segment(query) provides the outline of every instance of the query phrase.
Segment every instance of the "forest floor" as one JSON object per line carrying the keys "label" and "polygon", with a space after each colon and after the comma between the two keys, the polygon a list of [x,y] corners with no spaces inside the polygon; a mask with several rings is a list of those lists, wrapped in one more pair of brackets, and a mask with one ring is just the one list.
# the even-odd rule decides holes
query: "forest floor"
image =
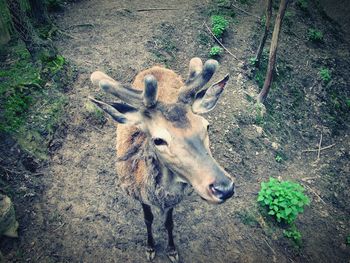
{"label": "forest floor", "polygon": [[[87,0],[69,4],[62,13],[55,14],[56,23],[67,35],[54,41],[65,58],[78,69],[78,76],[67,90],[68,101],[64,123],[57,131],[52,145],[56,145],[46,166],[41,169],[35,181],[22,180],[22,202],[15,205],[20,226],[18,239],[1,238],[0,247],[7,262],[146,262],[145,253],[146,232],[141,206],[118,189],[118,179],[115,173],[115,149],[116,133],[114,123],[94,110],[88,102],[87,96],[103,95],[101,91],[91,85],[89,77],[93,71],[100,70],[122,82],[131,82],[137,73],[156,64],[164,65],[186,78],[189,60],[195,56],[208,59],[210,46],[215,44],[202,22],[210,23],[210,14],[222,13],[230,19],[230,26],[223,38],[223,43],[238,59],[226,53],[219,59],[221,65],[213,80],[230,72],[231,80],[217,108],[206,116],[212,125],[210,136],[213,155],[228,172],[236,176],[237,192],[232,199],[220,206],[211,205],[200,199],[196,193],[190,191],[184,201],[177,206],[174,213],[175,241],[183,262],[350,262],[350,247],[345,241],[350,234],[349,107],[345,102],[349,97],[350,69],[349,43],[345,41],[340,27],[312,4],[308,7],[312,12],[303,11],[295,4],[291,5],[281,34],[276,78],[263,116],[252,100],[259,91],[259,71],[251,67],[248,61],[254,55],[262,30],[261,21],[234,8],[218,7],[218,3],[210,1],[186,1],[182,0],[156,1],[143,0],[127,1]],[[299,248],[283,235],[284,226],[262,216],[256,200],[261,181],[267,181],[270,176],[298,182],[303,185],[311,203],[295,222],[302,235],[302,244]],[[165,262],[166,234],[157,211],[154,226],[157,254],[154,262]],[[242,1],[248,4],[236,4],[259,17],[263,14],[260,1]],[[325,36],[321,43],[313,43],[307,39],[309,27],[321,28]],[[317,74],[322,66],[331,69],[333,79],[325,85]],[[322,147],[332,145],[317,156],[317,151],[304,151],[310,149],[318,149],[321,133],[323,138]],[[157,11],[151,8],[165,8]]]}

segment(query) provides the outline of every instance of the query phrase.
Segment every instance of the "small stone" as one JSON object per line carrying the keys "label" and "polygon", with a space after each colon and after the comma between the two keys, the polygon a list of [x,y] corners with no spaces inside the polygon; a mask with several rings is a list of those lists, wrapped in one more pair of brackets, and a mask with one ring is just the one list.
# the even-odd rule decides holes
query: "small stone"
{"label": "small stone", "polygon": [[271,145],[274,150],[278,150],[279,148],[279,144],[275,142],[273,142],[272,145]]}
{"label": "small stone", "polygon": [[263,131],[263,128],[259,126],[254,125],[258,134],[261,135],[262,135]]}

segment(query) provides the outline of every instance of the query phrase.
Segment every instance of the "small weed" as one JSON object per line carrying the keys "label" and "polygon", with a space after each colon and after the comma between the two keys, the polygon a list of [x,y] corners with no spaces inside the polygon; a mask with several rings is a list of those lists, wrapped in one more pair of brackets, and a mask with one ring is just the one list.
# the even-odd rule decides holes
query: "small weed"
{"label": "small weed", "polygon": [[289,224],[294,222],[298,214],[304,212],[304,206],[310,204],[309,198],[303,193],[304,189],[300,184],[287,181],[281,181],[281,182],[274,178],[270,178],[269,182],[261,182],[261,189],[259,192],[257,201],[259,202],[262,207],[268,207],[268,215],[274,216],[278,223],[283,221]]}
{"label": "small weed", "polygon": [[276,154],[275,158],[276,162],[281,163],[283,160],[282,156],[278,154]]}
{"label": "small weed", "polygon": [[256,103],[255,106],[256,117],[255,118],[255,123],[258,125],[263,125],[264,123],[264,114],[263,105],[259,104],[261,103]]}
{"label": "small weed", "polygon": [[348,235],[346,239],[346,245],[350,246],[350,235]]}
{"label": "small weed", "polygon": [[51,74],[55,74],[62,69],[63,66],[66,60],[63,56],[59,55],[58,54],[55,58],[47,62],[47,67]]}
{"label": "small weed", "polygon": [[329,83],[331,79],[331,74],[329,69],[327,68],[321,68],[319,72],[320,77],[325,84]]}
{"label": "small weed", "polygon": [[258,70],[255,75],[254,78],[254,79],[259,87],[260,88],[262,88],[264,84],[265,80],[265,75],[262,70]]}
{"label": "small weed", "polygon": [[217,38],[221,38],[224,32],[228,27],[229,23],[223,16],[219,15],[214,15],[212,16],[211,17],[211,24],[212,28],[211,28],[213,33]]}
{"label": "small weed", "polygon": [[260,25],[263,27],[265,27],[266,21],[266,15],[263,15],[260,19]]}
{"label": "small weed", "polygon": [[249,60],[249,65],[254,66],[256,66],[257,62],[257,61],[256,57],[253,57],[249,58],[248,62]]}
{"label": "small weed", "polygon": [[300,232],[300,230],[299,232],[294,224],[288,229],[283,231],[284,236],[290,239],[299,247],[301,246],[302,240],[302,236]]}
{"label": "small weed", "polygon": [[304,11],[307,11],[308,7],[308,0],[298,0],[296,3],[299,8]]}
{"label": "small weed", "polygon": [[240,4],[251,5],[252,3],[252,1],[250,0],[240,0],[238,1]]}
{"label": "small weed", "polygon": [[292,12],[288,11],[286,11],[285,14],[284,18],[284,22],[289,28],[293,23],[293,16]]}
{"label": "small weed", "polygon": [[218,46],[213,46],[210,50],[209,54],[211,57],[220,56],[222,54],[223,50],[224,49]]}
{"label": "small weed", "polygon": [[349,107],[350,109],[350,99],[346,99],[346,103],[347,107]]}
{"label": "small weed", "polygon": [[323,33],[320,31],[314,28],[310,28],[308,31],[308,39],[313,42],[318,43],[323,41]]}

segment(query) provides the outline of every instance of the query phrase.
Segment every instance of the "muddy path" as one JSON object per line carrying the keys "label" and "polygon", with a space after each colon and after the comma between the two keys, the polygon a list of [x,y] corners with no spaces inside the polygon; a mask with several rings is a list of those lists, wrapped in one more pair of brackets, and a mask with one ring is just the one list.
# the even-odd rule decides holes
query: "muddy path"
{"label": "muddy path", "polygon": [[[155,64],[165,64],[185,78],[189,60],[193,56],[208,57],[203,40],[203,21],[208,21],[207,9],[211,2],[201,1],[95,1],[89,0],[71,4],[64,13],[57,15],[56,22],[67,34],[66,38],[55,41],[60,51],[77,69],[79,74],[69,91],[68,118],[55,143],[61,146],[54,154],[43,178],[45,189],[40,201],[35,204],[32,219],[21,230],[21,244],[17,246],[22,256],[8,255],[15,261],[44,262],[146,262],[144,250],[146,233],[140,204],[127,197],[118,188],[118,180],[115,174],[115,127],[111,120],[91,114],[87,99],[89,95],[105,96],[89,83],[89,75],[95,70],[102,70],[122,82],[130,82],[138,72]],[[291,153],[290,162],[280,166],[274,161],[275,146],[282,141],[272,135],[266,136],[258,126],[250,124],[241,125],[240,134],[237,138],[238,116],[246,114],[249,103],[246,98],[246,93],[255,94],[257,90],[253,83],[245,78],[243,62],[251,50],[252,29],[257,26],[255,18],[236,12],[237,23],[226,37],[229,48],[237,55],[238,61],[227,54],[220,60],[221,67],[216,77],[221,76],[228,72],[232,77],[231,84],[215,111],[207,116],[213,127],[210,134],[214,156],[231,173],[237,175],[237,192],[232,200],[220,206],[208,205],[190,190],[182,203],[176,207],[174,215],[175,229],[175,239],[182,262],[348,262],[350,253],[342,240],[349,227],[349,211],[333,206],[329,200],[319,200],[320,190],[314,195],[314,184],[308,194],[313,200],[313,206],[305,211],[298,224],[304,234],[304,248],[296,249],[282,236],[268,230],[262,217],[254,213],[260,181],[272,176],[296,179],[319,176],[323,168],[312,164],[313,159],[301,154]],[[350,141],[343,133],[332,139],[338,144],[324,155],[325,165],[332,166],[337,161],[341,171],[346,171],[346,161],[340,153],[347,151]],[[165,262],[166,234],[162,220],[156,210],[154,233],[158,253],[154,262]],[[249,7],[250,11],[259,15],[259,2]],[[164,7],[169,10],[141,10]],[[313,145],[317,145],[317,140],[312,140]],[[318,234],[320,228],[325,230]]]}

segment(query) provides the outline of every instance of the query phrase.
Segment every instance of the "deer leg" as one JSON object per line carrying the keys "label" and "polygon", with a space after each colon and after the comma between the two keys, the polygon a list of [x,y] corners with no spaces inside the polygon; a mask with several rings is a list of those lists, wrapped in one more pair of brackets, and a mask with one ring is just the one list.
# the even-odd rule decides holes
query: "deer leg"
{"label": "deer leg", "polygon": [[156,253],[155,252],[155,244],[152,233],[152,229],[153,217],[152,211],[150,206],[143,203],[142,202],[142,206],[144,214],[144,219],[147,229],[147,242],[146,255],[148,260],[151,261],[155,258]]}
{"label": "deer leg", "polygon": [[174,243],[173,234],[173,216],[172,218],[173,211],[173,207],[166,212],[165,227],[168,233],[168,240],[167,255],[170,261],[174,263],[177,262],[179,262],[179,256]]}

